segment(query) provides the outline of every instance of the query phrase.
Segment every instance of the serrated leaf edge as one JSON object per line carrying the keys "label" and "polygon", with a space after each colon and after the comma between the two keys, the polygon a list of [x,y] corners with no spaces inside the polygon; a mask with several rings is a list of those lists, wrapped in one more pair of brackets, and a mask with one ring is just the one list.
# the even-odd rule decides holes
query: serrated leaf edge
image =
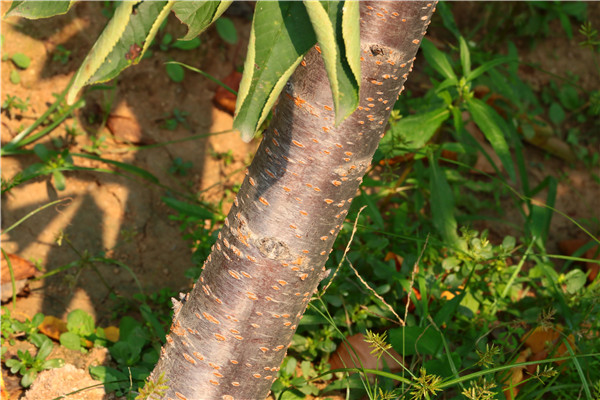
{"label": "serrated leaf edge", "polygon": [[73,83],[68,91],[66,100],[68,105],[73,105],[80,90],[100,67],[118,42],[125,30],[131,17],[133,6],[140,2],[135,2],[123,1],[116,10],[113,17],[109,22],[99,38],[76,73]]}

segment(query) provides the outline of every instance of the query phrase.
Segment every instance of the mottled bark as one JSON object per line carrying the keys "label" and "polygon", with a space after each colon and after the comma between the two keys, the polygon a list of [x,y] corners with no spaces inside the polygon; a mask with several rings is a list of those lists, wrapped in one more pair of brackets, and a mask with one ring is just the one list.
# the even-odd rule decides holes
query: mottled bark
{"label": "mottled bark", "polygon": [[359,109],[338,127],[334,127],[333,102],[325,70],[317,46],[309,52],[284,89],[274,115],[211,254],[206,261],[201,277],[183,304],[177,304],[172,326],[160,359],[152,375],[153,381],[163,373],[169,387],[166,399],[259,399],[267,396],[299,321],[323,275],[324,265],[350,206],[384,131],[391,110],[409,72],[435,5],[431,2],[361,2],[361,54],[362,82]]}

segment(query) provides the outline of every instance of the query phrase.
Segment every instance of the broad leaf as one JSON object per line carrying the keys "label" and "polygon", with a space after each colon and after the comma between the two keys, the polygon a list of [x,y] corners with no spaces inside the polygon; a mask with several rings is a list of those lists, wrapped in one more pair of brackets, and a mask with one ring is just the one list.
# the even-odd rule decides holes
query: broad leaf
{"label": "broad leaf", "polygon": [[457,77],[452,68],[450,62],[447,57],[444,53],[437,49],[433,43],[427,39],[424,39],[421,44],[422,49],[425,57],[427,61],[431,66],[433,68],[443,76],[444,78],[449,79],[456,83],[457,81]]}
{"label": "broad leaf", "polygon": [[333,97],[337,124],[342,121],[355,110],[358,105],[358,97],[360,77],[360,32],[358,3],[354,2],[332,1],[323,2],[315,1],[304,1],[305,5],[318,41],[320,50],[324,61],[330,84]]}
{"label": "broad leaf", "polygon": [[241,133],[243,140],[250,141],[259,127],[266,118],[271,108],[274,104],[285,84],[305,54],[316,43],[316,37],[310,23],[309,17],[303,4],[295,2],[277,2],[265,1],[257,3],[250,35],[247,55],[244,67],[244,74],[239,88],[234,125]]}
{"label": "broad leaf", "polygon": [[495,110],[481,100],[473,98],[467,101],[467,106],[472,118],[475,123],[481,130],[486,138],[490,143],[501,161],[511,180],[515,181],[516,175],[513,163],[503,131],[506,131],[504,120],[499,116]]}
{"label": "broad leaf", "polygon": [[37,19],[50,17],[67,13],[75,1],[13,1],[9,9],[4,17],[17,16],[29,19]]}
{"label": "broad leaf", "polygon": [[77,72],[72,85],[67,95],[67,104],[73,104],[77,95],[83,86],[96,83],[107,81],[117,76],[123,69],[140,61],[153,39],[163,20],[167,17],[173,2],[135,2],[125,1],[120,3],[115,11],[114,15]]}
{"label": "broad leaf", "polygon": [[409,152],[413,152],[424,147],[445,120],[447,120],[450,114],[447,108],[443,107],[426,113],[413,115],[403,118],[392,125],[390,133],[386,134],[380,143],[379,149],[388,157],[392,157],[405,154]]}
{"label": "broad leaf", "polygon": [[188,27],[188,31],[182,40],[190,40],[194,38],[204,31],[209,26],[229,7],[232,1],[176,1],[172,9],[178,19]]}

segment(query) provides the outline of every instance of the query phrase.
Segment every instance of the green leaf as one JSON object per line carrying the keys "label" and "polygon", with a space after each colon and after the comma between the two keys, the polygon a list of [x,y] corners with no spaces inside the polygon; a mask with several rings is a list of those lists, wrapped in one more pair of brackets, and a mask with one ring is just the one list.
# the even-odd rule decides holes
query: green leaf
{"label": "green leaf", "polygon": [[550,119],[555,125],[559,125],[564,122],[566,116],[565,112],[558,102],[553,102],[549,108],[549,115]]}
{"label": "green leaf", "polygon": [[511,180],[516,181],[516,175],[513,163],[504,134],[507,130],[503,119],[497,113],[494,109],[479,99],[472,98],[467,101],[467,107],[475,124],[479,127],[486,138],[489,142],[500,159]]}
{"label": "green leaf", "polygon": [[81,340],[80,336],[72,332],[65,332],[60,335],[60,344],[65,347],[72,350],[80,350],[81,348]]}
{"label": "green leaf", "polygon": [[220,37],[225,41],[230,44],[236,44],[238,40],[237,32],[235,26],[232,21],[232,20],[226,17],[222,17],[216,20],[215,25],[217,31]]}
{"label": "green leaf", "polygon": [[576,88],[570,85],[564,85],[560,90],[558,95],[561,103],[568,110],[572,111],[582,106],[583,102],[579,96]]}
{"label": "green leaf", "polygon": [[429,39],[424,39],[421,44],[425,58],[430,65],[445,78],[451,80],[456,83],[458,80],[446,55],[446,54],[437,49],[433,43]]}
{"label": "green leaf", "polygon": [[15,84],[19,84],[21,80],[19,73],[16,69],[12,69],[10,73],[10,79],[11,83]]}
{"label": "green leaf", "polygon": [[13,1],[9,9],[5,15],[5,17],[13,16],[17,16],[29,19],[36,19],[45,18],[67,13],[72,5],[74,4],[74,1]]}
{"label": "green leaf", "polygon": [[182,50],[192,50],[197,48],[201,45],[201,41],[199,37],[197,37],[190,40],[182,40],[180,39],[175,42],[171,47],[176,48]]}
{"label": "green leaf", "polygon": [[50,161],[52,157],[52,153],[45,147],[46,146],[40,143],[39,143],[34,146],[33,151],[42,161],[46,163]]}
{"label": "green leaf", "polygon": [[460,242],[457,232],[457,222],[454,215],[454,201],[453,194],[443,171],[438,165],[437,158],[436,160],[432,154],[429,158],[430,169],[430,188],[431,196],[430,200],[433,224],[441,235],[445,242],[449,245],[458,247]]}
{"label": "green leaf", "polygon": [[41,368],[44,370],[56,368],[61,368],[65,363],[63,359],[59,358],[52,358],[54,359],[47,360],[42,363]]}
{"label": "green leaf", "polygon": [[[357,108],[358,102],[360,75],[360,38],[355,35],[360,34],[359,14],[357,8],[359,4],[353,2],[333,1],[322,2],[316,1],[305,1],[304,3],[317,38],[328,76],[333,97],[337,124],[341,122]],[[348,38],[348,49],[343,33],[355,30],[355,34]],[[349,64],[346,55],[347,51],[351,51],[350,59],[353,60],[353,69]],[[349,13],[344,10],[346,8],[354,11]]]}
{"label": "green leaf", "polygon": [[405,154],[423,148],[443,123],[449,118],[450,114],[449,110],[444,107],[424,113],[413,115],[403,118],[393,124],[389,133],[384,136],[380,143],[379,149],[388,157],[392,157]]}
{"label": "green leaf", "polygon": [[250,35],[247,55],[244,67],[244,72],[238,93],[234,128],[240,130],[243,140],[250,141],[255,133],[267,116],[287,81],[305,54],[316,43],[316,37],[310,24],[310,20],[303,4],[298,2],[276,2],[266,1],[257,3]]}
{"label": "green leaf", "polygon": [[23,376],[20,382],[23,387],[26,388],[30,386],[35,380],[36,379],[38,374],[36,370],[34,369],[29,369]]}
{"label": "green leaf", "polygon": [[436,355],[441,348],[443,341],[440,333],[436,331],[434,327],[404,326],[406,327],[392,329],[389,331],[390,343],[396,351],[405,356],[417,354],[422,355]]}
{"label": "green leaf", "polygon": [[202,206],[185,202],[168,197],[161,197],[162,201],[168,206],[172,208],[178,212],[188,216],[192,216],[201,219],[214,219],[214,214]]}
{"label": "green leaf", "polygon": [[11,58],[13,62],[14,62],[16,66],[22,69],[25,69],[29,67],[31,60],[28,56],[22,53],[14,53]]}
{"label": "green leaf", "polygon": [[208,27],[228,8],[232,1],[176,1],[172,9],[178,19],[188,27],[188,31],[182,40],[188,40],[194,38],[204,31]]}
{"label": "green leaf", "polygon": [[172,81],[178,83],[182,82],[184,80],[185,74],[184,70],[182,66],[177,64],[172,64],[170,63],[165,65],[166,70],[167,74]]}
{"label": "green leaf", "polygon": [[86,336],[94,333],[95,327],[94,320],[92,316],[85,311],[80,309],[76,309],[69,313],[67,317],[67,329],[71,332],[76,333],[82,336]]}
{"label": "green leaf", "polygon": [[126,163],[124,163],[104,158],[89,154],[77,153],[71,153],[71,156],[85,158],[100,161],[105,163],[114,165],[128,172],[139,176],[153,183],[159,183],[158,178],[149,172],[142,168]]}
{"label": "green leaf", "polygon": [[566,289],[569,294],[574,294],[580,290],[585,285],[586,279],[586,274],[582,270],[578,269],[573,269],[567,273],[565,277],[566,283]]}
{"label": "green leaf", "polygon": [[472,81],[480,76],[486,72],[499,65],[504,64],[515,62],[518,62],[518,58],[510,56],[504,56],[502,57],[498,57],[485,63],[481,65],[475,69],[469,74],[466,77],[467,82]]}
{"label": "green leaf", "polygon": [[460,54],[461,64],[464,76],[470,75],[471,70],[471,65],[470,54],[468,46],[466,41],[461,35],[459,38]]}
{"label": "green leaf", "polygon": [[137,2],[124,1],[119,4],[112,18],[96,42],[77,72],[67,95],[67,104],[73,104],[77,95],[83,86],[107,81],[115,77],[124,69],[140,61],[156,34],[163,20],[167,17],[172,5],[172,1],[166,2],[151,1]]}
{"label": "green leaf", "polygon": [[44,336],[43,336],[45,340],[43,340],[39,347],[39,349],[37,353],[35,358],[41,360],[43,360],[47,358],[50,354],[54,346],[52,342],[48,337]]}
{"label": "green leaf", "polygon": [[64,175],[61,171],[57,170],[52,170],[52,175],[54,179],[54,184],[55,188],[59,191],[61,191],[65,190],[66,186],[66,180]]}

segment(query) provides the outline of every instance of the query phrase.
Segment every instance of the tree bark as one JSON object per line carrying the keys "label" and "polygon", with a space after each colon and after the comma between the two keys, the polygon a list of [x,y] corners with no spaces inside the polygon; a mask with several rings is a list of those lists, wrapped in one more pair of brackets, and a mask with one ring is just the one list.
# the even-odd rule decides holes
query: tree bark
{"label": "tree bark", "polygon": [[259,399],[267,396],[300,319],[323,276],[324,266],[345,217],[384,131],[390,113],[407,77],[435,6],[435,2],[361,2],[361,57],[362,79],[359,109],[337,127],[334,126],[333,102],[324,66],[317,46],[310,51],[286,85],[267,130],[211,254],[205,262],[202,274],[192,291],[179,302],[175,301],[175,316],[159,361],[149,379],[156,381],[163,374],[169,388],[164,399]]}

